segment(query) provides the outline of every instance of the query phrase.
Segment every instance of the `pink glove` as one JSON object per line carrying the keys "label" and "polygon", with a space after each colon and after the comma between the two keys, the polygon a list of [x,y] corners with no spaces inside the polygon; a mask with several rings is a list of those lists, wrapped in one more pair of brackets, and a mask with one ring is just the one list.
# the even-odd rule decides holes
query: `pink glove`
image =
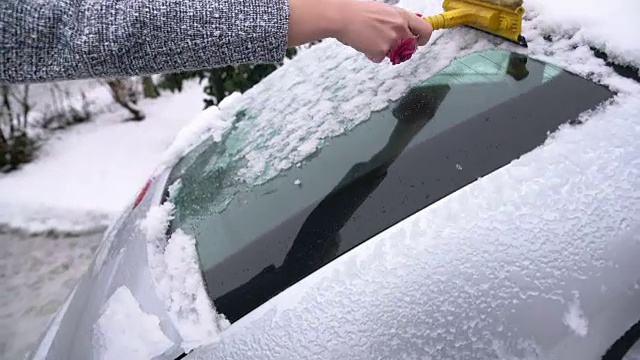
{"label": "pink glove", "polygon": [[[411,37],[402,40],[400,44],[396,47],[388,52],[388,56],[392,64],[396,65],[410,59],[417,48],[417,41],[415,38]],[[419,18],[423,16],[420,14],[416,13]]]}

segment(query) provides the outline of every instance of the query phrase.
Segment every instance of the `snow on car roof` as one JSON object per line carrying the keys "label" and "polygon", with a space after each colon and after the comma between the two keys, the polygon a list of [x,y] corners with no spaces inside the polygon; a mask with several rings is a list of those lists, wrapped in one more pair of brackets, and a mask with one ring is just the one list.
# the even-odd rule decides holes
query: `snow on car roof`
{"label": "snow on car roof", "polygon": [[[580,45],[585,44],[594,46],[605,52],[611,57],[624,65],[628,64],[640,69],[640,43],[637,39],[637,35],[640,31],[640,24],[637,20],[637,14],[640,14],[640,2],[629,0],[567,0],[554,2],[543,0],[525,0],[524,6],[531,21],[525,22],[523,32],[537,36],[538,32],[552,35],[557,39],[562,38],[565,47],[575,44]],[[545,46],[540,44],[536,43],[534,47]]]}

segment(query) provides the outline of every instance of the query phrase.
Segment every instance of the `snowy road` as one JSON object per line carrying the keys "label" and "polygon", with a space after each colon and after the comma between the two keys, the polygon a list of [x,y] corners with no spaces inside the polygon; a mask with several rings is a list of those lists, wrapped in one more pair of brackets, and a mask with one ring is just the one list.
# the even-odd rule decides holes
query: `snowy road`
{"label": "snowy road", "polygon": [[0,303],[0,360],[19,360],[40,336],[50,320],[91,261],[100,239],[101,233],[71,236],[30,236],[18,233],[0,233]]}

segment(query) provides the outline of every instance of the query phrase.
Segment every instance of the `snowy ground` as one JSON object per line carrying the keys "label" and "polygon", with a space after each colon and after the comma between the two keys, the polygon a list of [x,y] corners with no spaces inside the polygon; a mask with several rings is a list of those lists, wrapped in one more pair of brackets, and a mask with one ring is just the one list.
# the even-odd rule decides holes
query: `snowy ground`
{"label": "snowy ground", "polygon": [[192,80],[181,93],[167,94],[158,100],[142,100],[141,105],[147,115],[147,119],[141,122],[123,122],[128,114],[123,110],[101,114],[89,123],[75,126],[58,134],[47,143],[37,160],[18,171],[0,176],[0,226],[10,227],[32,232],[51,230],[74,232],[105,227],[112,216],[128,203],[153,171],[163,152],[173,140],[178,130],[203,109],[202,86]]}
{"label": "snowy ground", "polygon": [[72,236],[31,236],[14,232],[0,235],[0,243],[3,249],[0,256],[0,359],[17,360],[32,346],[73,287],[92,259],[99,242],[101,233]]}
{"label": "snowy ground", "polygon": [[[139,123],[122,121],[128,115],[122,110],[100,114],[91,122],[59,133],[47,144],[39,158],[19,171],[6,175],[0,175],[0,228],[15,228],[30,232],[53,230],[72,232],[101,229],[131,199],[153,171],[163,152],[173,140],[178,130],[199,113],[203,106],[201,86],[192,81],[180,94],[164,95],[160,100],[143,100],[141,105],[148,119]],[[21,233],[0,234],[2,249],[0,257],[0,357],[14,359],[30,342],[34,341],[89,262],[99,238],[97,234],[74,237],[59,237],[27,236]],[[640,13],[640,2],[633,0],[613,0],[606,2],[595,0],[574,0],[554,3],[543,0],[525,0],[525,6],[530,16],[536,15],[536,19],[525,25],[525,35],[537,57],[553,56],[557,52],[563,52],[577,44],[598,46],[620,62],[640,67],[640,43],[634,37],[640,30],[634,15]],[[439,10],[439,1],[413,1],[401,1],[411,10],[427,14]],[[580,64],[575,62],[577,55],[559,63],[587,74],[590,63]],[[544,50],[547,43],[541,37],[547,33],[561,38],[552,49]]]}

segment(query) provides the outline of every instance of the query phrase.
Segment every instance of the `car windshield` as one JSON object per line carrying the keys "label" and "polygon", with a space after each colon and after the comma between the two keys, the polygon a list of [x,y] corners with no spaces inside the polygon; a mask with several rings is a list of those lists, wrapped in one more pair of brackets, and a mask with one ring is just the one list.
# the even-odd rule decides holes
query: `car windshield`
{"label": "car windshield", "polygon": [[179,228],[195,238],[207,289],[218,310],[233,322],[324,265],[391,226],[481,177],[492,172],[542,144],[559,125],[577,119],[578,115],[613,96],[609,90],[555,67],[520,54],[499,50],[489,50],[461,57],[427,80],[414,86],[399,99],[344,134],[330,139],[327,144],[302,163],[283,171],[276,177],[260,184],[249,184],[238,180],[244,162],[233,160],[230,154],[243,146],[243,140],[232,133],[218,142],[206,140],[183,158],[170,175],[169,183],[181,179],[182,187],[175,197],[175,216],[170,225],[172,231]]}

